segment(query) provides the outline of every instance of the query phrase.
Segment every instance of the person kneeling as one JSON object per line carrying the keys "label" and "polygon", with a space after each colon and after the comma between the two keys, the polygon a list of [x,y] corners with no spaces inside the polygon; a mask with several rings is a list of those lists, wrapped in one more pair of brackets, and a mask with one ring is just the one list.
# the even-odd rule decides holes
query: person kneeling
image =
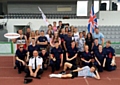
{"label": "person kneeling", "polygon": [[30,77],[34,77],[40,79],[41,77],[40,76],[43,72],[42,65],[43,61],[42,57],[40,57],[38,56],[38,52],[37,51],[33,51],[33,56],[34,57],[30,58],[28,66],[29,67],[25,70],[26,74],[25,78]]}
{"label": "person kneeling", "polygon": [[[100,77],[98,73],[98,72],[94,66],[93,65],[90,69],[89,66],[87,66],[80,68],[71,64],[67,62],[64,64],[64,68],[62,72],[59,73],[61,74],[50,74],[49,77],[51,78],[55,77],[53,78],[73,78],[81,76],[86,77],[92,77],[96,79],[100,79]],[[67,68],[69,68],[73,71],[67,74],[65,72]],[[95,75],[94,73],[95,70]]]}

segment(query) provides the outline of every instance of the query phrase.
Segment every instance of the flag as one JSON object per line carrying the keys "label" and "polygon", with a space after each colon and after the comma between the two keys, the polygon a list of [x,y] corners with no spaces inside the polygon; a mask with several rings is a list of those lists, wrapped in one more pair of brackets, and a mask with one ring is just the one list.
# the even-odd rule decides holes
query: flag
{"label": "flag", "polygon": [[49,23],[45,15],[39,6],[38,8],[42,15],[42,17],[47,26],[49,25]]}
{"label": "flag", "polygon": [[94,6],[91,7],[89,22],[88,25],[88,32],[93,33],[94,33],[95,26],[96,27],[98,27],[97,20],[97,18],[94,12]]}

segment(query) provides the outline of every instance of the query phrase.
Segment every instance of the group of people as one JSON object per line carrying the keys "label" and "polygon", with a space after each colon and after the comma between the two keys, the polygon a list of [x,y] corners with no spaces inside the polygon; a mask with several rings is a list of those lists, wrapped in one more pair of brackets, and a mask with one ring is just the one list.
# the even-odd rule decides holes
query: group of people
{"label": "group of people", "polygon": [[[98,72],[103,72],[103,70],[112,71],[116,69],[115,56],[115,51],[111,46],[111,42],[109,41],[106,42],[106,46],[104,46],[104,36],[99,30],[99,28],[95,28],[94,31],[95,31],[93,34],[89,33],[85,34],[87,33],[85,31],[81,32],[78,32],[77,27],[71,26],[68,25],[70,24],[63,25],[62,21],[59,21],[58,24],[60,25],[56,26],[56,22],[53,22],[53,25],[48,25],[48,29],[46,33],[42,30],[38,31],[40,30],[33,31],[29,28],[27,28],[27,31],[24,35],[22,29],[17,30],[19,35],[20,33],[20,37],[16,39],[13,40],[14,43],[17,43],[18,47],[17,45],[18,49],[16,50],[15,59],[15,67],[19,68],[18,69],[18,73],[20,73],[23,71],[27,72],[25,77],[32,77],[41,78],[41,74],[45,71],[43,70],[47,70],[50,65],[52,74],[49,75],[50,78],[54,77],[59,78],[72,78],[80,76],[89,77],[93,77],[97,79],[100,79],[100,76]],[[54,74],[54,72],[60,70],[60,69],[63,65],[64,70],[57,74]],[[66,71],[68,68],[70,71],[71,72],[67,74]]]}

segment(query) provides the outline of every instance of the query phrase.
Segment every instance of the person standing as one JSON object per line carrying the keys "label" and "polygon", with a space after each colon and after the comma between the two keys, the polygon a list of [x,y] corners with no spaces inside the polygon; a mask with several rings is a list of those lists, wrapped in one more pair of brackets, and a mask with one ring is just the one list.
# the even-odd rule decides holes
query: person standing
{"label": "person standing", "polygon": [[93,38],[96,39],[97,38],[98,39],[98,43],[102,45],[104,48],[104,35],[99,31],[99,27],[98,29],[96,26],[95,31],[93,34]]}
{"label": "person standing", "polygon": [[78,67],[80,65],[81,67],[81,60],[82,54],[84,51],[85,42],[85,38],[83,36],[82,32],[79,32],[79,37],[76,42],[78,50],[77,63]]}
{"label": "person standing", "polygon": [[85,40],[85,44],[89,46],[89,51],[90,53],[92,49],[94,44],[94,40],[91,33],[87,33],[87,36]]}
{"label": "person standing", "polygon": [[76,42],[79,37],[79,33],[76,26],[75,28],[74,26],[74,30],[73,35]]}
{"label": "person standing", "polygon": [[39,51],[40,51],[45,48],[47,48],[48,44],[48,41],[45,35],[44,34],[44,30],[41,30],[40,35],[37,40],[38,50]]}

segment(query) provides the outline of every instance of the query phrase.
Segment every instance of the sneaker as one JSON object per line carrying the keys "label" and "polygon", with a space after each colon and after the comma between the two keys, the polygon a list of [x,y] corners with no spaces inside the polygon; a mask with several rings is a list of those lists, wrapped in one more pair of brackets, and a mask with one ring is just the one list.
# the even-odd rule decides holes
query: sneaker
{"label": "sneaker", "polygon": [[58,74],[66,74],[66,72],[65,71],[62,71]]}
{"label": "sneaker", "polygon": [[52,78],[53,76],[53,74],[50,74],[49,77]]}

